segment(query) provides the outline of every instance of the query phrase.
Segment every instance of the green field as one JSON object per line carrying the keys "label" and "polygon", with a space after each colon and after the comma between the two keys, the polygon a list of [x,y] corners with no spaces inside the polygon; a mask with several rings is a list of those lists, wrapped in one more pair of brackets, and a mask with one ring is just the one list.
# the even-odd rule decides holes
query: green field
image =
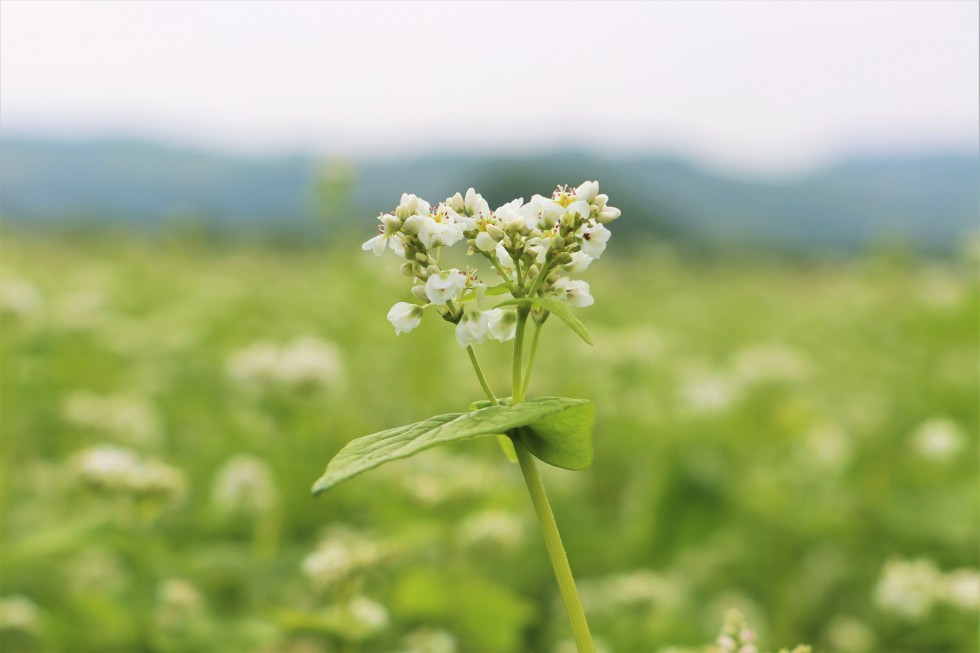
{"label": "green field", "polygon": [[[396,262],[360,252],[356,242],[329,248],[203,242],[180,238],[76,237],[5,233],[0,268],[2,339],[2,577],[0,581],[0,650],[15,652],[562,653],[575,650],[521,476],[491,439],[459,444],[382,467],[313,499],[309,489],[331,456],[353,437],[465,407],[483,394],[448,324],[428,318],[417,331],[396,338],[384,315],[393,303],[412,299]],[[764,254],[712,255],[661,245],[627,247],[614,237],[605,256],[585,274],[597,304],[575,311],[591,329],[596,345],[590,349],[555,319],[547,322],[530,394],[591,398],[598,407],[594,467],[586,472],[542,470],[600,651],[634,653],[698,650],[715,639],[728,609],[739,609],[758,632],[761,651],[807,642],[823,653],[974,653],[978,646],[977,261],[964,254],[944,260],[883,253],[844,258],[793,260]],[[493,343],[477,348],[493,386],[506,395],[510,347]]]}

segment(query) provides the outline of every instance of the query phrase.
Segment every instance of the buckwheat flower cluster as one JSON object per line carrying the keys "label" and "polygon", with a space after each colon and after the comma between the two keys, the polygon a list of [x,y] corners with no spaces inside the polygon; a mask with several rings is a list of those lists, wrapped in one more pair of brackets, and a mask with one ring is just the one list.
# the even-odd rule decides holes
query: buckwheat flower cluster
{"label": "buckwheat flower cluster", "polygon": [[261,459],[245,454],[239,454],[230,459],[216,474],[212,494],[213,503],[220,510],[230,513],[259,514],[269,510],[274,506],[277,496],[276,485],[271,468]]}
{"label": "buckwheat flower cluster", "polygon": [[183,473],[178,469],[155,459],[143,459],[133,450],[111,445],[101,445],[81,452],[73,459],[74,467],[80,479],[92,487],[110,494],[131,496],[138,499],[149,498],[159,498],[171,504],[181,503],[187,495],[187,482]]}
{"label": "buckwheat flower cluster", "polygon": [[[488,340],[506,341],[515,338],[518,313],[514,305],[487,307],[488,297],[509,294],[514,298],[550,298],[581,308],[593,304],[588,283],[569,276],[583,271],[603,253],[611,233],[605,226],[620,216],[620,210],[608,205],[608,196],[599,193],[598,181],[586,181],[576,188],[560,186],[548,197],[535,194],[527,204],[521,197],[492,210],[486,200],[471,187],[464,195],[457,193],[434,207],[415,195],[404,194],[396,210],[379,216],[379,233],[362,246],[380,256],[389,250],[404,260],[401,271],[412,280],[415,301],[395,303],[387,315],[398,334],[411,332],[420,324],[426,309],[432,308],[445,320],[455,325],[456,339],[462,348]],[[440,250],[464,242],[469,254],[487,259],[498,278],[492,285],[480,279],[475,268],[443,268],[440,264]]]}

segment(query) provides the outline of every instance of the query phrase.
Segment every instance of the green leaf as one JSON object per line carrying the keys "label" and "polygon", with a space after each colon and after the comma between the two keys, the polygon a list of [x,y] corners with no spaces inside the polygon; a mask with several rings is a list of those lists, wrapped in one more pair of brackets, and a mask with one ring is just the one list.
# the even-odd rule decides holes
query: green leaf
{"label": "green leaf", "polygon": [[593,435],[596,409],[593,403],[587,401],[576,405],[569,406],[564,410],[548,414],[518,430],[519,437],[530,452],[542,461],[557,467],[572,470],[583,470],[589,468],[593,461]]}
{"label": "green leaf", "polygon": [[587,400],[556,397],[539,397],[511,406],[490,406],[466,413],[454,413],[432,417],[421,422],[386,430],[351,441],[331,460],[322,476],[313,486],[313,494],[318,494],[342,481],[390,461],[407,457],[436,446],[491,435],[503,435],[529,425],[534,435],[526,435],[529,449],[544,461],[571,469],[580,469],[588,466],[582,453],[582,442],[569,446],[548,441],[569,438],[588,441],[589,453],[587,459],[591,463],[591,435],[595,407]]}
{"label": "green leaf", "polygon": [[589,333],[585,326],[579,319],[574,316],[565,304],[554,299],[543,297],[523,297],[504,301],[497,305],[497,307],[522,304],[529,304],[550,312],[556,315],[563,321],[578,335],[587,343],[592,346],[593,342]]}

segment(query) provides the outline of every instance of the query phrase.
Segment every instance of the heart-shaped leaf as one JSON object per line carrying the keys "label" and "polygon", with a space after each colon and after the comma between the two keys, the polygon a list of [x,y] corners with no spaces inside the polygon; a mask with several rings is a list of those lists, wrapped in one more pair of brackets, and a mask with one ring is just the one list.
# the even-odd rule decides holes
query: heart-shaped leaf
{"label": "heart-shaped leaf", "polygon": [[[318,494],[340,482],[392,460],[404,458],[436,446],[491,435],[500,435],[516,432],[521,427],[531,427],[530,433],[521,435],[530,451],[546,462],[570,469],[583,469],[591,462],[591,437],[595,411],[594,406],[587,400],[556,397],[539,397],[511,406],[490,406],[466,413],[454,413],[432,417],[424,421],[383,431],[356,439],[350,442],[331,460],[322,476],[313,486],[313,493]],[[567,439],[575,440],[575,444],[559,442]]]}
{"label": "heart-shaped leaf", "polygon": [[591,402],[584,402],[544,416],[518,431],[521,440],[531,453],[544,462],[560,468],[572,470],[581,470],[589,468],[593,461],[593,434],[596,408]]}
{"label": "heart-shaped leaf", "polygon": [[589,333],[585,326],[579,319],[574,316],[565,304],[554,299],[543,297],[523,297],[504,301],[497,305],[497,307],[510,305],[527,304],[541,308],[554,314],[563,321],[578,335],[588,344],[592,345],[593,342]]}

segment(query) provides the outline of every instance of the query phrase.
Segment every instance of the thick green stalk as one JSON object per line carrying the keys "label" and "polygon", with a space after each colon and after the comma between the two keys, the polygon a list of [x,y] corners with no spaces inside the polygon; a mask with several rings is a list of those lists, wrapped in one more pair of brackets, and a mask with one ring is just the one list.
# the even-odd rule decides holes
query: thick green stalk
{"label": "thick green stalk", "polygon": [[513,440],[519,463],[544,537],[546,549],[557,581],[564,606],[569,619],[574,640],[579,653],[596,653],[587,621],[577,592],[567,556],[563,547],[557,525],[533,458],[517,436]]}
{"label": "thick green stalk", "polygon": [[[570,623],[574,639],[579,653],[595,653],[595,648],[571,571],[552,510],[533,458],[521,441],[519,432],[511,438],[545,542],[546,549]],[[514,405],[524,401],[526,384],[522,382],[521,370],[523,350],[523,341],[529,310],[519,307],[513,356],[512,391]]]}
{"label": "thick green stalk", "polygon": [[526,324],[528,319],[529,309],[522,306],[517,309],[517,323],[515,329],[515,336],[512,365],[512,404],[518,404],[524,400],[524,386],[522,383],[521,371],[523,359],[523,344]]}

